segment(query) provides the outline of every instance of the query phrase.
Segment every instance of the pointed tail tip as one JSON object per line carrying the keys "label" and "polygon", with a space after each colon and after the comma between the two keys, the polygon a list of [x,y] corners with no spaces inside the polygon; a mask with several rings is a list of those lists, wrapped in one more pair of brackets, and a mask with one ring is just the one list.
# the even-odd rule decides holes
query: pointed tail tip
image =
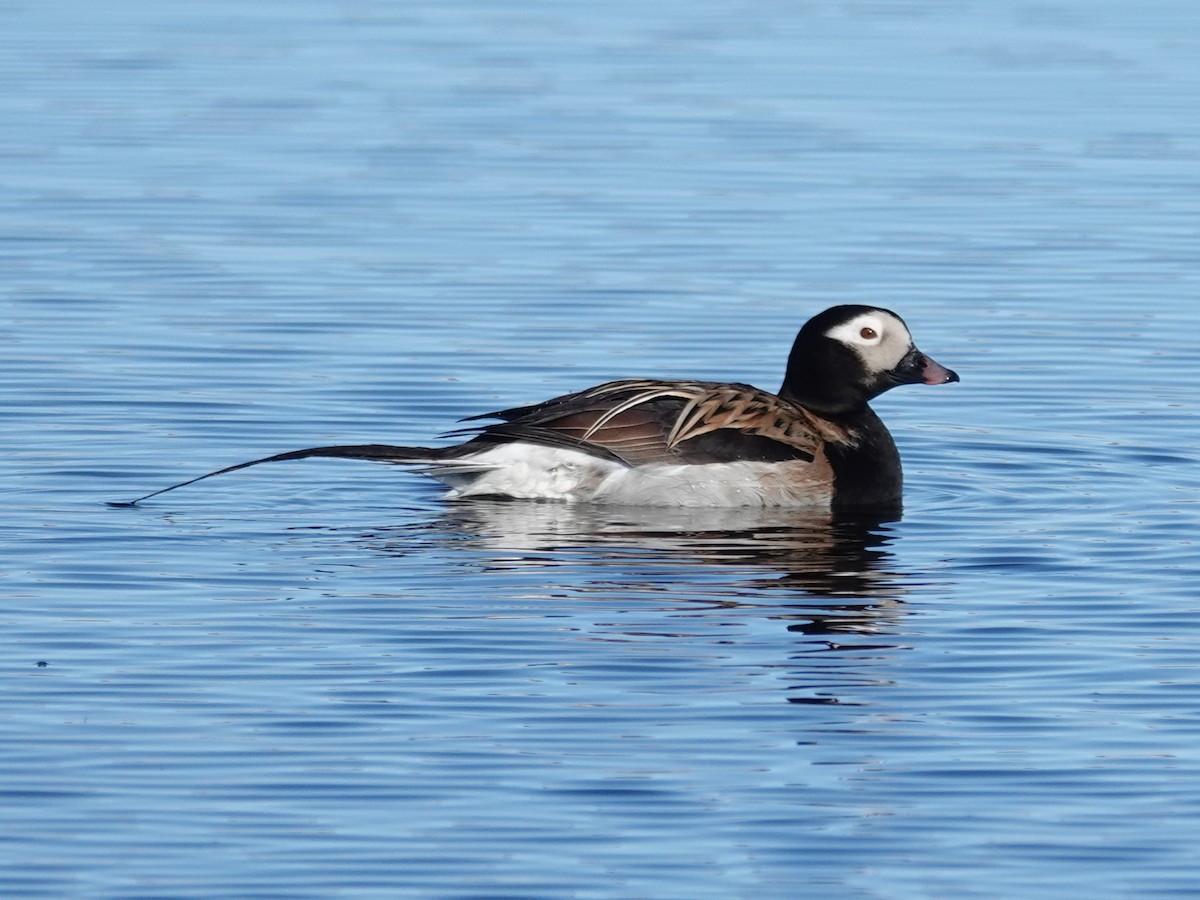
{"label": "pointed tail tip", "polygon": [[129,501],[107,501],[106,506],[113,508],[135,508],[143,501],[212,477],[263,463],[319,457],[369,460],[400,463],[437,459],[440,451],[434,449],[388,445],[372,444],[368,445],[345,445],[327,446],[291,451],[228,466],[149,493]]}

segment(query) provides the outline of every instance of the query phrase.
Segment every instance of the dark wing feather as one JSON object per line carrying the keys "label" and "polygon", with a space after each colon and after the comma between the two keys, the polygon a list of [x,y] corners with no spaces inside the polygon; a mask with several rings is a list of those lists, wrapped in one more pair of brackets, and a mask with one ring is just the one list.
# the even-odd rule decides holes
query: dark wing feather
{"label": "dark wing feather", "polygon": [[503,422],[482,426],[468,446],[517,440],[573,449],[633,466],[656,463],[708,463],[750,459],[768,461],[813,460],[825,435],[813,417],[800,407],[748,385],[685,381],[628,380],[609,382],[581,392],[561,396],[533,406],[518,407],[475,418],[500,418]]}

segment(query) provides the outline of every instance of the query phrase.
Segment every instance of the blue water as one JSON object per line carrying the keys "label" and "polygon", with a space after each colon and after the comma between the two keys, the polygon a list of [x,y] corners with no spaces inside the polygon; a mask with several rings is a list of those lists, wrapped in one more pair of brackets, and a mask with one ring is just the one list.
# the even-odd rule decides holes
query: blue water
{"label": "blue water", "polygon": [[[1195,896],[1200,890],[1200,489],[1197,370],[1200,153],[1200,18],[1186,2],[774,3],[287,2],[123,3],[8,4],[0,31],[0,414],[4,419],[0,586],[0,893],[22,897],[838,898]],[[794,331],[809,315],[838,302],[874,302],[902,313],[923,349],[964,377],[961,385],[899,389],[877,402],[906,459],[904,519],[858,529],[776,513],[597,510],[546,504],[446,503],[435,485],[382,466],[315,460],[252,468],[121,510],[104,506],[230,463],[328,442],[427,442],[462,417],[632,375],[730,379],[776,388]]]}

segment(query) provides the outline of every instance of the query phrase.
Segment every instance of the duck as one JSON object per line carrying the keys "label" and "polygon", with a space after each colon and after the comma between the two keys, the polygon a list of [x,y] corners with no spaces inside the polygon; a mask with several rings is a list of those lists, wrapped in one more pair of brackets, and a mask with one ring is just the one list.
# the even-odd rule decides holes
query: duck
{"label": "duck", "polygon": [[471,424],[442,436],[462,440],[445,448],[375,444],[323,446],[285,452],[229,466],[116,505],[129,506],[201,480],[259,464],[318,457],[366,460],[407,466],[448,486],[450,499],[490,498],[667,507],[792,507],[838,511],[896,508],[904,490],[901,460],[895,441],[869,402],[898,385],[960,382],[959,375],[917,349],[905,320],[891,310],[865,305],[836,305],[810,318],[795,336],[780,389],[774,393],[744,383],[636,378],[610,381],[534,404],[463,418]]}

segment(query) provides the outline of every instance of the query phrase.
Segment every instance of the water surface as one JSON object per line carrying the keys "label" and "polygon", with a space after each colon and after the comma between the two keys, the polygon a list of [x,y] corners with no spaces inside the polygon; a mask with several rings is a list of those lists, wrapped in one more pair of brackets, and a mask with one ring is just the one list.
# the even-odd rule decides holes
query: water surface
{"label": "water surface", "polygon": [[[306,2],[179,5],[10,4],[0,38],[1,395],[7,499],[0,517],[5,655],[0,705],[0,888],[21,897],[1021,897],[1192,896],[1200,889],[1200,659],[1195,346],[1200,23],[1187,3],[705,3],[605,4]],[[904,519],[843,525],[775,513],[578,509],[553,504],[447,503],[436,486],[385,467],[316,460],[247,469],[122,510],[104,506],[241,459],[326,443],[430,441],[459,418],[630,375],[731,379],[776,388],[794,331],[809,315],[835,302],[874,302],[902,313],[924,350],[963,375],[962,385],[897,390],[877,402],[906,459]]]}

